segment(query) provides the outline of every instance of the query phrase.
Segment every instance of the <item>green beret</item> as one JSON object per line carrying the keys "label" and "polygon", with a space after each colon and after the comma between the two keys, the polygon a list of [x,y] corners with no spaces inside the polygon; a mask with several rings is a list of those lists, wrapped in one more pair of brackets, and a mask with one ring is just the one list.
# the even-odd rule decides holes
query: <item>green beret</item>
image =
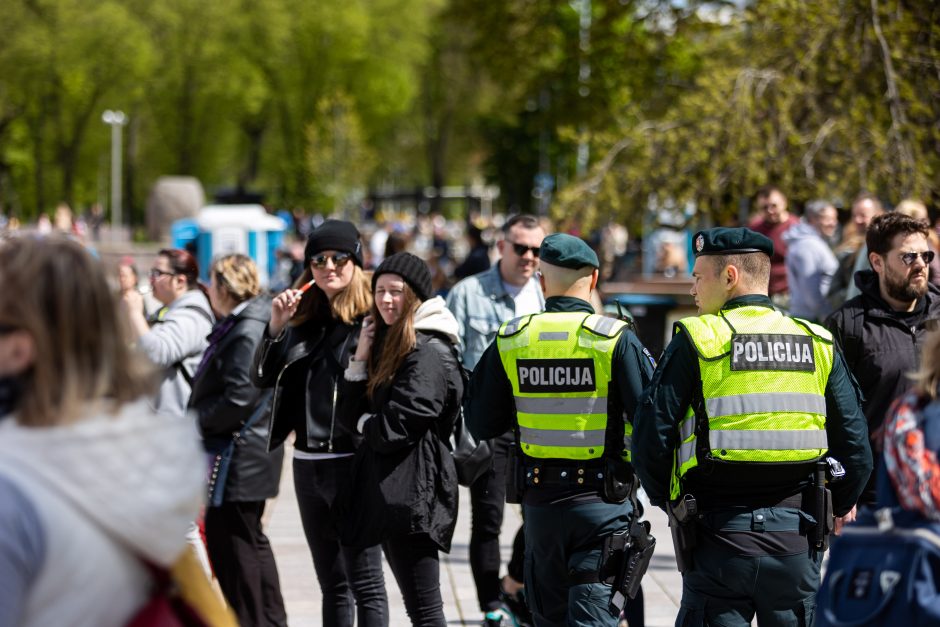
{"label": "green beret", "polygon": [[562,233],[556,233],[545,237],[540,248],[540,260],[551,265],[572,269],[579,269],[586,266],[599,268],[599,261],[597,255],[586,242],[577,237]]}
{"label": "green beret", "polygon": [[771,239],[761,234],[746,228],[737,228],[718,227],[697,232],[693,240],[694,255],[718,255],[762,252],[770,257],[773,253],[773,243]]}

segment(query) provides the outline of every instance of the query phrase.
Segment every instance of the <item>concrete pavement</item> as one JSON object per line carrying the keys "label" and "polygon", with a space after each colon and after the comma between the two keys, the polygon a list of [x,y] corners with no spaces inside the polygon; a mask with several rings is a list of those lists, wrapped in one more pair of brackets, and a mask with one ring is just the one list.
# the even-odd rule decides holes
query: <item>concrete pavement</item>
{"label": "concrete pavement", "polygon": [[[303,534],[293,488],[290,459],[292,450],[287,450],[279,498],[269,506],[267,531],[275,553],[290,625],[300,627],[321,625],[320,594],[311,559]],[[476,595],[468,559],[468,547],[470,531],[468,490],[461,487],[459,516],[451,552],[441,556],[441,583],[445,615],[450,625],[479,625],[482,619],[476,600]],[[650,568],[643,581],[646,609],[646,624],[651,627],[672,627],[681,595],[681,578],[676,570],[673,549],[665,515],[657,508],[646,507],[647,519],[651,521],[657,544]],[[395,578],[385,564],[385,578],[389,598],[391,625],[406,627],[409,623]],[[521,521],[519,505],[507,505],[501,538],[504,567],[510,556],[513,537]]]}

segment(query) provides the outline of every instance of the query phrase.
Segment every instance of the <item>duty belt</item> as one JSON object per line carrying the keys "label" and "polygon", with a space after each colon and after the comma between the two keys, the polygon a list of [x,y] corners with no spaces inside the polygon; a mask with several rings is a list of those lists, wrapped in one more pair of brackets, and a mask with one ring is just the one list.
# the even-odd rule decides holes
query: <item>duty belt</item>
{"label": "duty belt", "polygon": [[525,465],[525,482],[527,487],[587,487],[591,488],[604,486],[604,469],[596,465],[581,465],[574,463],[568,465],[555,463],[550,465],[544,464]]}

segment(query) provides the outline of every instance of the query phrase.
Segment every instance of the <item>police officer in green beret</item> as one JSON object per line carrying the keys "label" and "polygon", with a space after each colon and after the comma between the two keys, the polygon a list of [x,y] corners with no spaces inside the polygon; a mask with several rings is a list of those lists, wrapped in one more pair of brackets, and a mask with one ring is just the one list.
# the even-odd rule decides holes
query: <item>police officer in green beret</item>
{"label": "police officer in green beret", "polygon": [[823,327],[776,312],[767,294],[773,243],[766,237],[745,228],[715,228],[697,233],[692,243],[696,256],[691,293],[701,315],[680,320],[634,421],[633,463],[652,504],[667,508],[684,588],[676,626],[708,625],[747,626],[756,617],[759,626],[812,625],[822,557],[830,534],[854,515],[854,506],[872,469],[866,422],[859,404],[860,394],[829,332]]}
{"label": "police officer in green beret", "polygon": [[616,625],[618,619],[608,608],[612,588],[603,584],[598,568],[605,539],[630,527],[634,510],[636,484],[629,460],[632,416],[653,370],[653,360],[631,330],[620,320],[596,315],[588,300],[598,281],[598,256],[583,240],[564,233],[546,236],[540,248],[541,285],[546,297],[545,312],[519,317],[504,323],[474,370],[466,413],[466,425],[476,438],[494,438],[514,428],[517,444],[511,464],[507,500],[523,503],[525,543],[525,592],[536,626]]}

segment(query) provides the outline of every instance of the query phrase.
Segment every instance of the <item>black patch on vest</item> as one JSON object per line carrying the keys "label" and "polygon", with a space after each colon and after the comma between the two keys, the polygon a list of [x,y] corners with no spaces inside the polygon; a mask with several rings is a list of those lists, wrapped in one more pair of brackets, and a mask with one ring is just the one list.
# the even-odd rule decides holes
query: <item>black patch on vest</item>
{"label": "black patch on vest", "polygon": [[594,362],[590,357],[581,359],[521,359],[516,362],[520,392],[531,393],[586,392],[596,390],[596,380]]}
{"label": "black patch on vest", "polygon": [[732,371],[795,371],[816,372],[812,338],[807,336],[780,334],[736,334],[732,336],[730,357]]}

